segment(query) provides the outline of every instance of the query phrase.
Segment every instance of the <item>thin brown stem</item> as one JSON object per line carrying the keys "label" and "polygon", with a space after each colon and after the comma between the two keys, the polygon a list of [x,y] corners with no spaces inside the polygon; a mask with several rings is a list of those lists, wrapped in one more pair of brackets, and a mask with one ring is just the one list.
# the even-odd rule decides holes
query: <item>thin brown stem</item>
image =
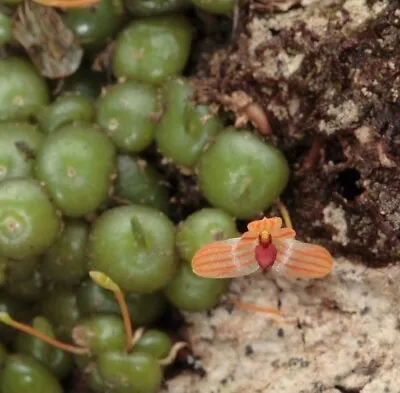
{"label": "thin brown stem", "polygon": [[287,208],[279,198],[276,202],[276,205],[284,221],[286,227],[290,229],[293,229],[293,227],[289,212]]}
{"label": "thin brown stem", "polygon": [[125,329],[126,337],[126,350],[128,353],[132,351],[133,344],[132,343],[133,333],[131,321],[128,308],[123,294],[120,288],[112,279],[102,272],[98,271],[90,271],[89,274],[93,281],[98,285],[104,288],[113,292],[116,298],[120,308],[122,316]]}
{"label": "thin brown stem", "polygon": [[290,319],[286,317],[282,311],[278,309],[259,306],[249,303],[236,300],[232,300],[232,303],[237,307],[243,310],[259,313],[262,313],[273,319],[283,322],[290,323],[294,323],[295,321],[294,319]]}
{"label": "thin brown stem", "polygon": [[119,291],[114,292],[114,293],[120,307],[123,320],[126,334],[126,350],[129,354],[132,350],[133,346],[133,331],[130,317],[128,308],[122,292],[120,291]]}
{"label": "thin brown stem", "polygon": [[244,310],[256,312],[260,312],[264,313],[268,315],[276,316],[279,315],[284,315],[282,311],[278,309],[270,308],[258,306],[253,304],[240,301],[236,300],[232,300],[232,303],[237,307]]}
{"label": "thin brown stem", "polygon": [[35,337],[55,347],[68,352],[78,355],[89,355],[90,353],[89,348],[82,348],[60,342],[60,341],[44,334],[28,325],[21,323],[10,318],[6,320],[4,318],[3,320],[6,324],[18,330]]}

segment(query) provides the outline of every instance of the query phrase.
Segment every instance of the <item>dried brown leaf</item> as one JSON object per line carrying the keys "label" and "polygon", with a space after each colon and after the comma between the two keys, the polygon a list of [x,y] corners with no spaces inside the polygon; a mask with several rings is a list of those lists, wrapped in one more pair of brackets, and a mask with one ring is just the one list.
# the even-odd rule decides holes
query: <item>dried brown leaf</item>
{"label": "dried brown leaf", "polygon": [[62,78],[72,74],[77,70],[81,63],[83,55],[83,50],[76,41],[73,33],[64,23],[63,19],[53,8],[40,5],[35,3],[30,0],[27,0],[18,7],[13,19],[12,26],[12,30],[15,37],[25,49],[34,64],[45,77],[52,79]]}

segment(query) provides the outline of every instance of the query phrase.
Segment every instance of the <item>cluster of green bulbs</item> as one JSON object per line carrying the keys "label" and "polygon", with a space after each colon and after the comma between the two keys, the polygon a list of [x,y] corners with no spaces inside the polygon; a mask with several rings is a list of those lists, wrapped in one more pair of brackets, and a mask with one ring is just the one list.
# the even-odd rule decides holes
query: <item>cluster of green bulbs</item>
{"label": "cluster of green bulbs", "polygon": [[[208,106],[193,103],[193,90],[186,69],[195,32],[185,11],[194,6],[203,13],[228,14],[232,12],[233,0],[128,0],[124,5],[112,0],[100,0],[99,4],[87,9],[66,10],[63,19],[84,48],[89,59],[104,47],[110,37],[116,37],[111,61],[114,83],[104,87],[98,77],[83,66],[66,80],[55,96],[50,94],[49,83],[26,57],[16,56],[8,47],[18,46],[12,35],[9,16],[0,13],[0,43],[7,55],[0,62],[0,321],[0,393],[62,393],[73,369],[80,370],[88,386],[98,393],[156,393],[160,388],[166,366],[173,363],[178,345],[157,323],[170,306],[189,312],[203,311],[214,307],[228,286],[229,281],[205,279],[194,275],[190,265],[192,257],[201,246],[213,241],[237,236],[236,219],[251,219],[271,205],[286,187],[289,175],[288,164],[280,151],[266,143],[251,130],[232,128]],[[172,220],[170,212],[174,189],[169,187],[159,166],[145,158],[147,150],[156,148],[166,163],[194,176],[209,205],[177,222]],[[19,4],[20,0],[1,0],[1,4],[11,9]],[[103,278],[92,281],[93,271]],[[27,331],[29,324],[37,332]],[[54,340],[65,342],[60,347]]]}

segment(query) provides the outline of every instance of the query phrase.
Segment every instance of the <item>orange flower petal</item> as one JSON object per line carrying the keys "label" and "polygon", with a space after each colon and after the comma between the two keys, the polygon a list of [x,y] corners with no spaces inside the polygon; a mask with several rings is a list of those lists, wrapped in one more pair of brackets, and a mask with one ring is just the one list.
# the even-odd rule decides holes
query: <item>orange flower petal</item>
{"label": "orange flower petal", "polygon": [[282,240],[284,239],[295,238],[296,234],[296,233],[293,229],[289,228],[279,228],[279,229],[273,232],[272,234],[272,238],[273,240],[276,239]]}
{"label": "orange flower petal", "polygon": [[203,247],[197,252],[192,260],[192,268],[194,273],[199,276],[209,278],[232,278],[247,275],[258,270],[259,266],[255,258],[255,247],[258,241],[253,236],[247,237],[236,238],[215,242],[207,245]]}
{"label": "orange flower petal", "polygon": [[275,263],[272,268],[275,271],[287,277],[308,279],[315,278],[321,278],[326,276],[332,271],[333,265],[333,259],[329,252],[324,248],[320,246],[298,241],[294,239],[284,239],[273,242],[278,251]]}
{"label": "orange flower petal", "polygon": [[250,223],[249,223],[247,227],[249,231],[260,232],[264,230],[269,232],[272,233],[278,230],[282,227],[282,220],[280,217],[276,217],[268,218],[264,217],[263,219],[254,221]]}

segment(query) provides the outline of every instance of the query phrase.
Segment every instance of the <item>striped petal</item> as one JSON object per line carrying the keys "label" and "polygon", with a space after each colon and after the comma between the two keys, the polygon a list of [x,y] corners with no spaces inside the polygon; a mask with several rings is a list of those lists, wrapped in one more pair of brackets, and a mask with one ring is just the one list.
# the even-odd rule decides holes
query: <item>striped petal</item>
{"label": "striped petal", "polygon": [[294,239],[285,239],[281,240],[275,240],[274,243],[278,251],[275,263],[272,268],[275,271],[287,277],[308,279],[317,278],[321,278],[327,275],[332,271],[333,265],[333,259],[329,252],[324,248],[317,245],[301,242]]}
{"label": "striped petal", "polygon": [[250,274],[258,270],[259,266],[255,258],[255,250],[258,240],[257,235],[255,236],[246,232],[241,238],[234,238],[216,242],[203,246],[195,255],[192,261],[192,266],[193,272],[199,276],[209,278],[230,278],[242,276]]}

